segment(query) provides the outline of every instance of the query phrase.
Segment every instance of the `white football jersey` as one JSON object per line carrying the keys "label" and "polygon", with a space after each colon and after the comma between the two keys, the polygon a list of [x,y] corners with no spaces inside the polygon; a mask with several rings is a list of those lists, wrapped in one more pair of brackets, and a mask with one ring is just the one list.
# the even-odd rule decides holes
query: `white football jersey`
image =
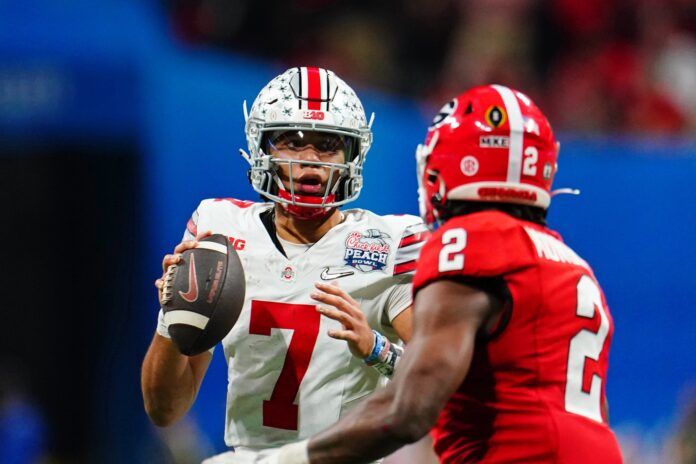
{"label": "white football jersey", "polygon": [[229,379],[227,401],[225,440],[228,446],[258,450],[278,446],[311,436],[333,424],[360,399],[375,390],[382,382],[379,373],[351,354],[345,341],[329,338],[328,329],[341,329],[341,324],[316,312],[316,302],[310,298],[315,282],[336,282],[359,303],[370,325],[393,341],[399,340],[390,322],[412,303],[411,282],[417,256],[426,239],[427,230],[419,218],[408,215],[380,216],[361,209],[344,210],[345,220],[333,228],[305,252],[290,261],[276,246],[259,215],[274,207],[274,203],[257,203],[228,199],[210,199],[202,202],[188,224],[185,239],[192,239],[199,230],[227,235],[235,246],[245,270],[246,284],[245,302],[237,323],[222,342],[228,366]]}

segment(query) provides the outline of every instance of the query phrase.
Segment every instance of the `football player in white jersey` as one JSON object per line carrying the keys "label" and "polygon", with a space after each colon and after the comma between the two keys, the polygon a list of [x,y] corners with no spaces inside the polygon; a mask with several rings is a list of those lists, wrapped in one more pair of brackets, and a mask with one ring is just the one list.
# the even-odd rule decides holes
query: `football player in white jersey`
{"label": "football player in white jersey", "polygon": [[[237,249],[246,273],[246,298],[239,320],[222,342],[229,373],[226,415],[225,442],[232,450],[205,462],[244,464],[263,458],[266,450],[311,436],[337,421],[346,411],[390,377],[402,352],[397,340],[409,341],[411,330],[411,282],[416,259],[428,232],[418,217],[406,215],[380,216],[359,208],[340,211],[338,207],[356,199],[362,187],[362,168],[373,137],[361,102],[349,86],[329,70],[302,67],[289,69],[265,86],[244,118],[249,152],[241,152],[250,165],[249,179],[254,189],[271,202],[251,202],[232,199],[205,199],[193,214],[181,243],[163,259],[163,271],[179,261],[181,252],[196,245],[196,240],[209,233],[226,234]],[[159,326],[143,363],[142,386],[146,411],[154,423],[163,427],[177,421],[192,406],[210,361],[211,352],[192,357],[181,356],[168,337],[166,317],[160,312]]]}

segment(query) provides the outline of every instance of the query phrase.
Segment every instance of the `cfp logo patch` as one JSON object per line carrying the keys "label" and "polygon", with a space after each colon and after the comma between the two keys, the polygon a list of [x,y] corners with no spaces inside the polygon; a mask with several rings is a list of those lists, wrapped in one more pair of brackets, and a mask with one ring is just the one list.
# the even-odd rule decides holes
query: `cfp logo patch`
{"label": "cfp logo patch", "polygon": [[355,232],[350,233],[345,242],[346,248],[344,256],[345,264],[363,272],[369,272],[379,270],[383,270],[386,265],[390,250],[390,246],[385,239],[390,239],[389,235],[376,229],[369,229],[365,233]]}
{"label": "cfp logo patch", "polygon": [[487,123],[490,127],[497,128],[504,124],[507,119],[506,111],[495,104],[487,109],[484,116]]}

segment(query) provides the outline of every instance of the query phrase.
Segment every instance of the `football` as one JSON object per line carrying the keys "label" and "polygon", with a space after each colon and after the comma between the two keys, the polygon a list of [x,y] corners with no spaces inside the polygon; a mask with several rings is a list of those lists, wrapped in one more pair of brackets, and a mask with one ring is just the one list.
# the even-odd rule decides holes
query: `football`
{"label": "football", "polygon": [[183,355],[192,356],[210,349],[223,339],[235,324],[244,303],[245,291],[245,276],[241,262],[233,246],[225,235],[215,234],[200,240],[197,247],[183,252],[182,258],[177,265],[170,266],[165,279],[162,296],[164,319],[167,324],[172,340]]}

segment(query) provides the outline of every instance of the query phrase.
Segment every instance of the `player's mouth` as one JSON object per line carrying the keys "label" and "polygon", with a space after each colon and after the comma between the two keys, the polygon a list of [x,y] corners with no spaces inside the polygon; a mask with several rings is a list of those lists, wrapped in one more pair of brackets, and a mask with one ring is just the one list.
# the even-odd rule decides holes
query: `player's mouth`
{"label": "player's mouth", "polygon": [[304,194],[315,195],[319,195],[323,194],[324,188],[322,181],[320,176],[316,175],[309,174],[299,177],[295,182],[294,188],[296,192]]}

